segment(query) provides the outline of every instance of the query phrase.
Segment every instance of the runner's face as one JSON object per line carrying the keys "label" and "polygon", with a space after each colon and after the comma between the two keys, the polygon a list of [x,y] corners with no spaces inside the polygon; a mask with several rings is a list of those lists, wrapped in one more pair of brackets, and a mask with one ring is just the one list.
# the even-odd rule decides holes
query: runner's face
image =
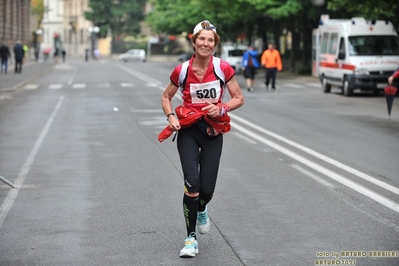
{"label": "runner's face", "polygon": [[209,30],[201,30],[198,37],[197,38],[194,45],[195,47],[196,54],[202,56],[209,56],[213,53],[215,46],[215,39],[213,31]]}

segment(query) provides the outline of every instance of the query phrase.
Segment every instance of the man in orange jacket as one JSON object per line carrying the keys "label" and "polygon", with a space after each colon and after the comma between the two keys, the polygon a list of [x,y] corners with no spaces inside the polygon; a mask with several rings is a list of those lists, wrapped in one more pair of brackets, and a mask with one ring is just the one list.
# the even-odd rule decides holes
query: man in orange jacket
{"label": "man in orange jacket", "polygon": [[272,89],[275,90],[275,85],[276,75],[277,71],[281,71],[282,69],[282,64],[280,54],[278,50],[274,49],[274,44],[269,44],[268,47],[263,53],[261,57],[261,65],[265,66],[266,72],[266,78],[265,82],[267,90],[268,88],[270,78],[271,80],[272,84]]}

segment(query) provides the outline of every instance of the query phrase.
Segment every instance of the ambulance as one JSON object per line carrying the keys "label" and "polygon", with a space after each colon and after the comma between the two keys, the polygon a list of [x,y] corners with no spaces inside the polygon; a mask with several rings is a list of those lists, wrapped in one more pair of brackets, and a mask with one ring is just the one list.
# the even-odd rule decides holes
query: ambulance
{"label": "ambulance", "polygon": [[313,30],[312,51],[312,75],[319,78],[321,82],[323,91],[329,94],[332,86],[340,88],[343,94],[347,96],[353,95],[354,91],[370,91],[377,94],[386,87],[388,78],[399,66],[399,39],[396,31],[391,22],[383,20],[368,21],[360,17],[356,17],[349,19],[330,19],[328,15],[322,15],[318,28]]}

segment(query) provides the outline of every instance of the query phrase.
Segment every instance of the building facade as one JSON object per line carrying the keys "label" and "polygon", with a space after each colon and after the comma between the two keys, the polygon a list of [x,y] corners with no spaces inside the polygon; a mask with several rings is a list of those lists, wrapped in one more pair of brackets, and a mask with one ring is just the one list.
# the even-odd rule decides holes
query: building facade
{"label": "building facade", "polygon": [[89,0],[64,0],[64,16],[63,31],[64,41],[63,43],[64,49],[68,50],[70,55],[75,58],[83,58],[86,49],[89,49],[91,40],[91,32],[88,30],[92,28],[91,22],[84,18],[84,12],[88,10]]}
{"label": "building facade", "polygon": [[0,42],[5,42],[12,50],[12,48],[19,39],[23,45],[29,45],[31,41],[30,14],[30,0],[0,0]]}
{"label": "building facade", "polygon": [[99,40],[97,38],[94,30],[95,26],[89,21],[85,19],[84,12],[89,10],[89,0],[45,0],[44,5],[48,7],[49,11],[44,16],[42,24],[43,36],[42,35],[41,51],[47,50],[51,49],[52,56],[57,48],[60,53],[63,49],[66,52],[67,58],[82,58],[85,56],[86,50],[91,50],[98,45]]}

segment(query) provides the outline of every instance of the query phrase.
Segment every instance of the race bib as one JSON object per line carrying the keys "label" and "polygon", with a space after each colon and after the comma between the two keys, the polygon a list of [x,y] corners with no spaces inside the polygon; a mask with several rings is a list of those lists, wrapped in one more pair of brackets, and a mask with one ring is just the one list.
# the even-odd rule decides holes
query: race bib
{"label": "race bib", "polygon": [[195,84],[190,84],[190,92],[193,105],[194,104],[195,104],[202,103],[200,104],[209,103],[217,103],[221,95],[221,90],[220,83],[219,79],[214,81],[205,83]]}

